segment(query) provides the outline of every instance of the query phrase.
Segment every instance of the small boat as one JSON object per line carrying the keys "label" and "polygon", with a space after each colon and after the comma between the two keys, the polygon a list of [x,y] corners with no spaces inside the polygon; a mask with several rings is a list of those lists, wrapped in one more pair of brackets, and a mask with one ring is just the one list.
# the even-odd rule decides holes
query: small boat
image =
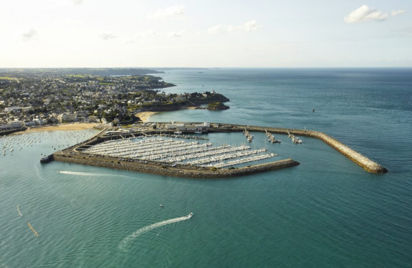
{"label": "small boat", "polygon": [[292,142],[296,144],[302,144],[303,142],[300,138],[293,136],[292,137]]}
{"label": "small boat", "polygon": [[161,206],[159,207],[164,208],[164,205],[162,204],[159,205]]}
{"label": "small boat", "polygon": [[190,219],[193,215],[193,212],[190,212],[187,217]]}

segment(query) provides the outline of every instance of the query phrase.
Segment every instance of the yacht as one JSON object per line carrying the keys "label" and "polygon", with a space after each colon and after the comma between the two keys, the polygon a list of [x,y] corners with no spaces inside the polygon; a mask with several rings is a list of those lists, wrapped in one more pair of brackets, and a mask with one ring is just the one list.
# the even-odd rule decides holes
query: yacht
{"label": "yacht", "polygon": [[293,136],[292,137],[292,142],[296,144],[302,144],[303,142],[300,138]]}

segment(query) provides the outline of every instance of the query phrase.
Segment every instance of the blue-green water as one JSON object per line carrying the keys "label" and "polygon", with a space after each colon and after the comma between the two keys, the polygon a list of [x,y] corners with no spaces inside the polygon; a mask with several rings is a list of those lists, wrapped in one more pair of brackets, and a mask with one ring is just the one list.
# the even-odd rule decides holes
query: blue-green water
{"label": "blue-green water", "polygon": [[[255,135],[254,147],[266,146],[283,157],[291,157],[302,163],[298,167],[234,179],[200,180],[166,177],[55,162],[41,167],[38,161],[42,153],[51,153],[56,147],[66,146],[88,136],[93,135],[94,131],[35,133],[21,136],[0,138],[0,149],[5,143],[13,145],[14,151],[0,156],[0,267],[362,267],[411,267],[412,260],[412,69],[343,69],[339,70],[303,69],[299,70],[265,69],[165,70],[164,79],[179,86],[164,91],[183,92],[213,89],[231,98],[230,110],[215,112],[191,110],[157,114],[151,118],[157,121],[211,121],[314,129],[326,132],[388,168],[390,173],[380,176],[369,174],[320,141],[304,138],[304,145],[293,146],[286,137],[279,136],[284,142],[279,145],[265,145],[263,136]],[[192,219],[161,226],[134,237],[130,235],[144,227],[170,219],[185,216],[191,211],[195,214]],[[242,137],[235,134],[216,134],[209,137],[216,143],[242,143]],[[28,221],[40,235],[37,239],[27,226]],[[17,204],[23,216],[18,215]]]}

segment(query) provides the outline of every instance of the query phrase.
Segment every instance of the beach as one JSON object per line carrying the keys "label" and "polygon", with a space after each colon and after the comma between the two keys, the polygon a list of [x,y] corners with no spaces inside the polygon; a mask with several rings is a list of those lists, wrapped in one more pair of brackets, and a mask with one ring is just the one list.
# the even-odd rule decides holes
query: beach
{"label": "beach", "polygon": [[148,111],[144,111],[146,112],[140,112],[135,115],[140,118],[142,122],[148,122],[151,116],[159,112]]}
{"label": "beach", "polygon": [[52,125],[36,127],[32,128],[27,128],[27,130],[13,133],[13,135],[25,134],[30,133],[38,132],[51,131],[68,131],[85,130],[93,128],[98,126],[102,124],[99,123],[68,123],[66,124]]}
{"label": "beach", "polygon": [[[150,122],[215,122],[241,125],[314,130],[323,132],[387,168],[390,172],[380,175],[370,174],[321,140],[295,134],[303,140],[303,144],[294,144],[286,134],[271,133],[283,143],[271,144],[263,132],[248,131],[255,137],[250,144],[241,132],[213,133],[195,136],[209,139],[192,141],[217,145],[250,146],[253,150],[263,148],[279,155],[274,161],[290,157],[301,164],[295,167],[229,179],[191,179],[109,168],[56,161],[45,165],[40,163],[41,158],[90,138],[98,132],[92,129],[81,131],[48,131],[0,137],[0,149],[5,148],[6,156],[0,155],[0,222],[2,238],[8,245],[2,248],[1,265],[10,267],[73,266],[111,266],[116,267],[151,266],[208,267],[229,267],[326,266],[381,267],[410,267],[412,240],[412,195],[411,137],[412,127],[412,114],[410,103],[404,101],[412,94],[412,69],[218,69],[182,69],[167,70],[161,77],[180,86],[167,92],[193,92],[196,85],[217,89],[230,99],[230,109],[220,112],[198,109],[156,113],[149,118]],[[192,211],[195,215],[189,220],[148,230],[148,226],[186,215]],[[40,237],[35,237],[27,222],[37,231]],[[131,165],[126,160],[112,165]],[[94,160],[85,156],[84,162]],[[182,140],[170,137],[161,137],[165,139]],[[159,173],[168,170],[162,166]]]}
{"label": "beach", "polygon": [[[145,112],[140,112],[135,115],[140,118],[142,121],[143,122],[147,122],[151,119],[149,118],[155,114],[159,113],[159,111],[143,111]],[[195,110],[199,109],[199,107],[193,106],[189,106],[181,109],[179,110]],[[171,110],[174,111],[178,111],[176,110]],[[167,112],[166,110],[165,112]]]}

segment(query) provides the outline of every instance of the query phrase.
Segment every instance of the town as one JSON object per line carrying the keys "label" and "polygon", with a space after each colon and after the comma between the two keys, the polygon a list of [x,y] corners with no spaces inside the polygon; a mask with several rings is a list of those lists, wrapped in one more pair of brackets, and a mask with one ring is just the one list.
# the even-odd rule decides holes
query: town
{"label": "town", "polygon": [[144,74],[122,75],[100,75],[93,72],[88,73],[84,71],[80,73],[54,72],[14,72],[0,73],[0,132],[6,132],[28,127],[75,122],[104,123],[111,123],[115,125],[130,124],[140,121],[136,114],[143,111],[168,111],[182,109],[187,107],[208,108],[212,110],[229,108],[222,103],[229,101],[226,97],[213,91],[177,94],[164,92],[159,89],[175,86],[176,85],[163,81],[160,77]]}

